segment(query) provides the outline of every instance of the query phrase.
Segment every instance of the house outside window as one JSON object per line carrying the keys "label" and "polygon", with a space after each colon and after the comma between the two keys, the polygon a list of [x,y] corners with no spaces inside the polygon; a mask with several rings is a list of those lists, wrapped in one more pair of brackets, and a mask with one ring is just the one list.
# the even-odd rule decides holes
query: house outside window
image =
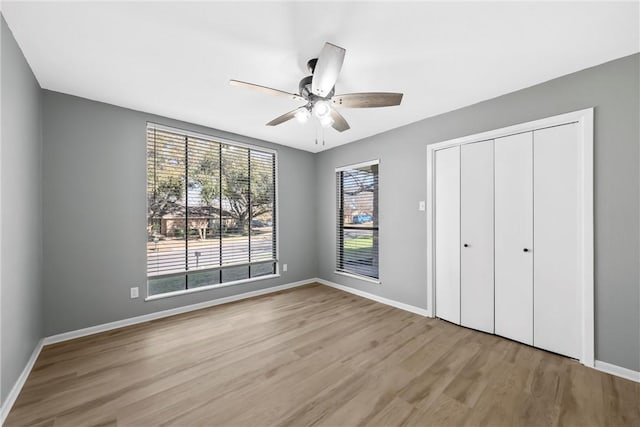
{"label": "house outside window", "polygon": [[378,193],[378,174],[379,160],[368,162],[336,169],[337,199],[337,214],[336,221],[337,225],[336,272],[355,276],[376,281],[379,279],[379,240]]}
{"label": "house outside window", "polygon": [[149,296],[179,293],[197,288],[216,286],[276,275],[277,271],[276,189],[277,159],[274,151],[149,123],[147,127],[147,271]]}

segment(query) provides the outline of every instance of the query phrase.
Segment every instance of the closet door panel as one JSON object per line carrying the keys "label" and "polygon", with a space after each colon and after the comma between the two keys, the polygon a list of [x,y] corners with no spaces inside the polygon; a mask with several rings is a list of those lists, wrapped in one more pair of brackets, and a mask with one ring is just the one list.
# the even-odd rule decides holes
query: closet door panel
{"label": "closet door panel", "polygon": [[491,333],[494,333],[494,219],[493,204],[493,140],[461,145],[461,196],[460,200],[461,224],[461,276],[460,280],[461,306],[461,325]]}
{"label": "closet door panel", "polygon": [[435,263],[436,298],[435,304],[436,316],[454,323],[460,324],[460,146],[436,151],[435,156]]}
{"label": "closet door panel", "polygon": [[534,346],[579,359],[581,352],[580,306],[581,298],[579,280],[579,261],[580,247],[579,236],[580,218],[578,169],[579,165],[579,144],[577,123],[560,126],[534,131],[534,244],[535,248],[534,277]]}
{"label": "closet door panel", "polygon": [[533,197],[532,132],[495,139],[494,143],[495,159],[495,261],[495,333],[530,345],[533,344],[533,211]]}

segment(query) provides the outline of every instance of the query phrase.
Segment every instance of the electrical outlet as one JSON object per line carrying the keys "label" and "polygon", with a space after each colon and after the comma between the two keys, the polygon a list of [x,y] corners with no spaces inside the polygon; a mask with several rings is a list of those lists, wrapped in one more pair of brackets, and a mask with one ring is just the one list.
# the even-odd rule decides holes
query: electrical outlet
{"label": "electrical outlet", "polygon": [[131,299],[138,298],[139,296],[139,288],[137,287],[134,287],[130,288],[130,297]]}
{"label": "electrical outlet", "polygon": [[421,211],[425,211],[426,209],[426,205],[425,201],[419,201],[419,205],[418,210]]}
{"label": "electrical outlet", "polygon": [[286,272],[288,268],[287,264],[283,264],[283,272]]}

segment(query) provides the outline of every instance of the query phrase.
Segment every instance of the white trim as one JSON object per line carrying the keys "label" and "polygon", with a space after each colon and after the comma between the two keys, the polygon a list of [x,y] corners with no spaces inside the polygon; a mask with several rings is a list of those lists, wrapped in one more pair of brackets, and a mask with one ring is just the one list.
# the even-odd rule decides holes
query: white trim
{"label": "white trim", "polygon": [[316,279],[308,279],[300,281],[239,294],[194,304],[161,311],[156,312],[103,324],[77,330],[50,336],[44,338],[44,345],[52,344],[111,330],[154,320],[205,308],[276,292],[313,283]]}
{"label": "white trim", "polygon": [[640,383],[640,371],[636,371],[626,368],[604,362],[599,360],[595,360],[594,369],[613,375],[633,381]]}
{"label": "white trim", "polygon": [[233,145],[244,148],[253,149],[257,151],[262,151],[271,154],[277,154],[277,150],[263,147],[259,145],[245,143],[212,135],[171,126],[164,125],[147,121],[147,128],[168,132],[181,135],[190,136],[196,138],[203,139],[224,144]]}
{"label": "white trim", "polygon": [[377,284],[381,284],[381,280],[372,278],[366,276],[360,275],[344,272],[338,271],[334,271],[334,274],[340,275],[364,281],[371,283]]}
{"label": "white trim", "polygon": [[[355,164],[339,167],[335,169],[335,175],[336,180],[334,186],[335,189],[338,185],[338,176],[337,174],[344,171],[351,170],[373,165],[380,165],[380,159],[374,159],[368,161],[362,162]],[[376,284],[381,284],[381,280],[353,273],[343,272],[335,270],[334,273],[340,275],[357,279]],[[378,218],[378,232],[382,229]],[[378,247],[378,261],[380,258],[380,247]],[[379,170],[378,172],[378,193],[379,191]],[[334,241],[334,247],[338,248],[337,247],[337,242]],[[339,205],[335,205],[335,209],[339,209]],[[338,231],[338,224],[336,224],[336,231]]]}
{"label": "white trim", "polygon": [[[313,283],[317,283],[365,298],[422,316],[431,317],[424,309],[392,300],[322,279],[317,278],[310,279],[228,297],[206,302],[136,317],[93,327],[47,337],[39,341],[20,376],[12,388],[0,410],[0,426],[2,426],[20,393],[44,346],[80,337],[140,323],[155,319],[231,302],[305,285]],[[640,382],[640,372],[596,360],[593,369],[633,381]]]}
{"label": "white trim", "polygon": [[30,373],[44,345],[44,341],[42,338],[37,344],[21,374],[13,386],[0,410],[0,425],[1,427],[4,423],[16,400],[20,393]]}
{"label": "white trim", "polygon": [[582,140],[580,154],[582,158],[580,164],[581,168],[579,172],[582,177],[580,181],[582,186],[579,196],[582,202],[582,230],[578,237],[582,251],[579,268],[582,276],[582,352],[581,363],[594,368],[595,360],[595,304],[594,267],[595,263],[594,256],[594,178],[593,173],[594,161],[593,157],[594,143],[594,108],[583,110],[578,123],[580,128],[578,133]]}
{"label": "white trim", "polygon": [[[349,293],[375,301],[387,305],[413,313],[419,315],[427,317],[432,317],[427,310],[407,304],[398,302],[363,291],[319,278],[314,278],[311,281]],[[594,365],[588,367],[609,374],[640,383],[640,372],[629,369],[598,360],[595,360]]]}
{"label": "white trim", "polygon": [[434,173],[435,151],[455,146],[478,142],[570,123],[578,123],[579,127],[581,165],[578,179],[583,183],[579,197],[579,202],[582,207],[582,229],[579,236],[582,249],[580,260],[582,299],[581,363],[587,366],[593,367],[595,350],[594,301],[594,273],[593,196],[593,107],[555,116],[449,140],[427,145],[427,216],[427,311],[430,317],[435,316],[434,249],[434,190],[435,180]]}
{"label": "white trim", "polygon": [[[2,252],[2,246],[1,242],[3,242],[2,235],[3,224],[2,217],[2,187],[0,184],[0,272],[4,271],[2,268],[3,259]],[[0,426],[2,426],[6,415],[4,411],[7,407],[7,402],[2,400],[1,391],[0,392]],[[1,318],[0,321],[0,387],[1,389],[2,377],[2,350],[1,352],[2,344],[2,335]],[[2,176],[2,132],[0,129],[0,176]],[[0,307],[2,307],[2,274],[0,274]],[[0,41],[0,59],[2,56],[2,45],[5,44]],[[3,117],[2,112],[2,102],[0,102],[0,118]],[[0,81],[2,81],[2,67],[0,67]],[[42,208],[42,194],[40,194],[40,208]],[[0,13],[2,10],[2,0],[0,0]],[[0,120],[0,128],[2,127],[2,120]],[[42,127],[41,121],[38,126]],[[42,156],[41,152],[39,156]],[[42,216],[41,218],[41,224],[42,222]],[[40,148],[42,148],[41,144]]]}
{"label": "white trim", "polygon": [[315,278],[314,281],[326,286],[330,287],[362,297],[387,305],[422,316],[429,317],[425,309],[392,300],[373,294],[326,280],[319,278]]}
{"label": "white trim", "polygon": [[367,161],[355,164],[349,165],[344,166],[336,168],[335,170],[336,174],[338,172],[360,168],[368,166],[380,164],[380,160],[379,159],[375,159],[373,160]]}
{"label": "white trim", "polygon": [[[279,192],[279,155],[277,150],[262,147],[258,145],[254,145],[240,142],[215,136],[179,128],[158,124],[153,122],[147,121],[145,131],[145,140],[149,128],[208,140],[218,143],[233,145],[251,150],[260,151],[274,155],[274,202],[275,218],[274,222],[275,230],[275,245],[276,259],[271,261],[275,262],[276,267],[274,275],[263,276],[227,283],[231,285],[250,282],[252,279],[259,280],[280,277],[280,224],[279,220],[280,216]],[[199,291],[224,287],[223,284],[204,286],[193,291],[187,290],[162,294],[149,296],[149,278],[147,275],[146,288],[146,297],[144,301],[148,301],[162,298],[186,294]],[[148,183],[145,180],[145,188]],[[223,269],[227,265],[219,267]],[[184,270],[183,274],[188,272]],[[251,265],[251,262],[246,265]]]}
{"label": "white trim", "polygon": [[586,108],[588,109],[579,110],[537,120],[518,124],[475,134],[468,135],[440,142],[426,145],[428,149],[437,150],[459,145],[484,141],[526,132],[577,122],[582,122],[588,117],[593,118],[593,108]]}
{"label": "white trim", "polygon": [[427,272],[427,312],[429,317],[435,317],[435,262],[434,245],[435,225],[434,216],[435,212],[434,199],[435,177],[435,150],[430,149],[427,145],[427,181],[426,204],[426,241],[427,245],[426,252],[427,260],[426,264]]}
{"label": "white trim", "polygon": [[[271,279],[280,277],[280,274],[272,274],[270,275],[260,276],[239,280],[204,286],[171,292],[167,292],[146,297],[144,301],[151,301],[171,297],[194,293],[209,290],[227,287],[242,284],[254,282],[267,279]],[[198,270],[190,270],[190,272],[196,271]]]}
{"label": "white trim", "polygon": [[[419,315],[427,317],[432,317],[427,310],[407,304],[398,302],[363,291],[319,278],[315,278],[314,281],[326,286],[330,287],[369,299],[380,303],[404,310]],[[631,380],[636,382],[640,382],[640,372],[601,361],[595,360],[594,366],[586,366],[612,375]]]}

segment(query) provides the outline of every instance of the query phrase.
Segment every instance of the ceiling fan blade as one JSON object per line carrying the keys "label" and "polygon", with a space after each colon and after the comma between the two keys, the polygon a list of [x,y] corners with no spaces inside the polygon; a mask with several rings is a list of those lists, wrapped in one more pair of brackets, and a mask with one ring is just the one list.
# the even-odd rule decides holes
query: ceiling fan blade
{"label": "ceiling fan blade", "polygon": [[332,108],[330,114],[333,121],[332,127],[338,131],[341,132],[348,130],[350,127],[345,118],[338,112],[333,109]]}
{"label": "ceiling fan blade", "polygon": [[250,89],[258,91],[271,95],[285,97],[295,100],[302,101],[307,101],[302,96],[271,88],[242,81],[230,79],[229,83],[233,86],[244,87]]}
{"label": "ceiling fan blade", "polygon": [[367,108],[393,106],[399,105],[402,101],[403,93],[372,92],[370,93],[358,93],[338,95],[333,96],[331,100],[334,105],[336,106],[352,108]]}
{"label": "ceiling fan blade", "polygon": [[336,82],[343,63],[346,50],[342,48],[327,42],[324,46],[321,52],[314,70],[312,84],[312,92],[318,96],[325,97],[330,94]]}
{"label": "ceiling fan blade", "polygon": [[300,108],[297,108],[276,118],[265,125],[270,126],[275,126],[292,119],[294,118],[296,113],[299,109]]}

